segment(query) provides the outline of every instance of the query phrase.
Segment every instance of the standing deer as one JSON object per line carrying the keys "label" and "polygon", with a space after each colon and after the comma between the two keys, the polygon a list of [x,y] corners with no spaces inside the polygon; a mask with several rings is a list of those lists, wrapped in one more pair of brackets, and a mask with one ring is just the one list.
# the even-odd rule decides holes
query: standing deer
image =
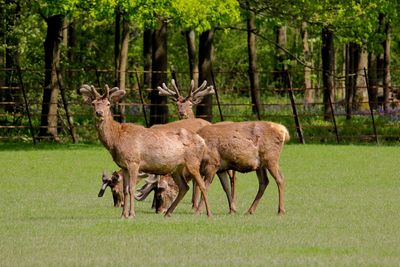
{"label": "standing deer", "polygon": [[[283,125],[271,122],[261,121],[255,121],[253,122],[234,122],[227,124],[215,124],[204,127],[197,132],[205,141],[208,148],[204,159],[204,168],[201,173],[205,175],[206,187],[208,187],[214,175],[227,170],[234,170],[242,172],[256,171],[259,182],[259,186],[257,194],[247,213],[253,214],[269,182],[267,175],[267,169],[275,180],[277,184],[279,193],[279,199],[278,214],[282,216],[285,212],[284,203],[284,178],[280,170],[279,164],[279,158],[285,142],[290,139],[288,131]],[[227,186],[226,182],[221,185]],[[226,180],[228,178],[222,177]]]}
{"label": "standing deer", "polygon": [[[171,80],[173,90],[168,88],[164,82],[161,87],[156,87],[159,91],[159,95],[164,96],[169,96],[177,106],[179,116],[183,121],[188,120],[198,120],[203,122],[197,130],[191,129],[196,132],[205,126],[212,124],[206,120],[200,119],[196,119],[193,111],[193,107],[201,102],[204,96],[215,93],[213,86],[206,87],[208,81],[204,81],[201,86],[196,89],[195,88],[194,80],[191,81],[191,85],[188,96],[184,98],[180,93],[178,88],[174,79]],[[229,212],[232,213],[236,212],[236,192],[235,188],[236,180],[236,176],[234,170],[233,172],[227,171],[229,172],[222,172],[216,173],[220,179],[220,181],[226,183],[226,178],[222,177],[223,176],[229,175],[230,181],[230,190],[228,186],[223,187],[227,196],[229,207]],[[199,192],[198,188],[194,186],[193,194],[192,199],[192,205],[194,209],[198,210],[199,198]]]}
{"label": "standing deer", "polygon": [[80,89],[84,102],[93,105],[94,110],[95,126],[100,140],[105,147],[110,153],[116,164],[123,170],[124,176],[123,182],[124,202],[122,214],[123,218],[132,218],[135,216],[134,203],[134,195],[136,187],[136,183],[139,172],[144,172],[162,175],[171,174],[179,189],[178,195],[165,214],[165,216],[170,216],[189,188],[187,182],[189,179],[194,179],[201,190],[206,206],[208,216],[211,216],[205,186],[200,173],[200,164],[206,149],[204,140],[198,135],[188,130],[180,128],[176,129],[168,128],[146,128],[142,126],[131,123],[119,123],[113,119],[110,108],[111,103],[116,103],[125,95],[125,91],[115,87],[111,89],[106,85],[104,94],[100,95],[94,87],[95,86],[82,85]]}

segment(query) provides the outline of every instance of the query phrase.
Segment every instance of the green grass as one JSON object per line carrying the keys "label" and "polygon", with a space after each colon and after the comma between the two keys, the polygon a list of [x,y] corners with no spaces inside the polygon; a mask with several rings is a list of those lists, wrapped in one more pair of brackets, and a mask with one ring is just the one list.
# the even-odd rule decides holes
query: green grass
{"label": "green grass", "polygon": [[238,175],[238,215],[227,215],[227,204],[217,178],[210,189],[210,203],[214,216],[208,220],[205,215],[196,216],[191,213],[189,193],[184,199],[171,218],[167,219],[150,211],[150,202],[137,203],[137,216],[135,220],[119,220],[120,210],[112,207],[111,193],[107,192],[103,198],[97,198],[101,171],[117,169],[104,147],[83,145],[41,146],[37,149],[30,146],[6,145],[0,144],[0,266],[154,266],[158,265],[179,266],[398,266],[400,261],[400,204],[399,147],[304,145],[287,145],[282,155],[281,165],[286,181],[286,215],[282,217],[277,216],[277,186],[272,180],[254,216],[243,216],[257,192],[257,180],[254,173]]}

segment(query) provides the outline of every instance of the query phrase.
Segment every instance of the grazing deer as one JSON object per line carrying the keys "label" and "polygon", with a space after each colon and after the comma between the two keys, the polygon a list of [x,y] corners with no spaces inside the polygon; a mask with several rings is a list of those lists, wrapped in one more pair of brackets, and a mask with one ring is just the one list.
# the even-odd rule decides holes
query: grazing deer
{"label": "grazing deer", "polygon": [[100,95],[94,87],[95,86],[82,85],[80,89],[84,102],[93,105],[94,110],[95,126],[100,140],[105,147],[110,153],[114,161],[123,171],[124,177],[123,182],[124,204],[122,214],[123,218],[132,218],[135,216],[134,203],[134,195],[139,172],[151,173],[161,175],[171,174],[179,189],[178,195],[165,214],[165,216],[170,216],[189,188],[187,184],[187,180],[194,179],[201,190],[206,206],[208,216],[211,216],[205,186],[200,173],[200,164],[206,149],[204,140],[198,134],[182,128],[175,129],[171,128],[146,128],[142,126],[131,123],[119,123],[113,119],[110,108],[111,103],[116,103],[125,95],[125,91],[115,87],[111,89],[106,85],[104,94]]}
{"label": "grazing deer", "polygon": [[[191,85],[188,96],[184,98],[180,93],[178,88],[174,79],[171,80],[173,90],[168,88],[164,82],[161,87],[156,87],[159,91],[159,95],[163,96],[167,96],[171,98],[173,102],[175,102],[177,106],[179,117],[184,121],[188,119],[195,119],[195,114],[194,116],[193,107],[201,102],[204,96],[215,93],[213,86],[207,86],[207,81],[204,81],[196,90],[195,87],[194,80],[191,81]],[[234,171],[230,171],[226,172],[218,172],[217,174],[221,182],[226,182],[222,176],[228,175],[230,179],[230,190],[228,186],[223,187],[227,196],[229,207],[229,212],[232,213],[236,212],[236,176]],[[192,207],[198,211],[199,198],[200,194],[198,188],[194,186],[193,194],[192,199]],[[196,132],[202,128],[207,125],[211,125],[211,123],[205,120],[201,119],[197,119],[204,122],[197,130],[191,129]]]}
{"label": "grazing deer", "polygon": [[[178,193],[178,188],[173,180],[172,176],[168,175],[157,175],[141,173],[139,176],[141,178],[145,178],[145,184],[142,188],[138,189],[135,195],[135,199],[139,201],[143,200],[157,187],[156,195],[156,199],[159,205],[155,205],[154,200],[151,208],[155,208],[157,213],[163,213],[167,211],[171,204],[175,199]],[[111,189],[112,194],[114,203],[114,207],[122,207],[124,203],[123,202],[123,171],[122,170],[118,171],[114,171],[110,177],[104,170],[102,176],[102,185],[98,197],[102,197],[107,187]]]}

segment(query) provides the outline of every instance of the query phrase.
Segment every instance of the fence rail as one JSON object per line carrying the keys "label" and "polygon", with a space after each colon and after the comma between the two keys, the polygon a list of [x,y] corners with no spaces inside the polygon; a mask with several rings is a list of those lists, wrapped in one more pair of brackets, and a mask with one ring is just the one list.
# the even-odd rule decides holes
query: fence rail
{"label": "fence rail", "polygon": [[[271,84],[264,84],[260,90],[261,100],[260,110],[254,111],[249,94],[249,87],[246,83],[228,84],[221,82],[233,74],[228,72],[215,72],[214,82],[218,96],[213,98],[213,122],[224,120],[240,121],[247,120],[267,120],[282,123],[290,130],[293,142],[305,143],[312,142],[329,142],[334,143],[357,142],[400,142],[400,105],[396,95],[400,95],[400,90],[392,83],[391,88],[392,95],[389,100],[389,110],[384,110],[379,106],[372,110],[368,98],[358,102],[360,108],[352,112],[350,120],[347,116],[344,96],[346,90],[337,82],[334,94],[330,100],[331,116],[330,120],[324,120],[324,104],[322,100],[322,89],[318,86],[306,89],[313,92],[314,97],[312,102],[305,103],[305,89],[292,82],[292,78],[302,73],[293,73],[287,76],[289,87],[277,89]],[[0,69],[0,142],[50,140],[55,136],[38,136],[39,130],[47,127],[40,126],[43,88],[42,83],[42,73],[36,70]],[[97,140],[90,109],[83,105],[77,90],[82,83],[103,84],[108,79],[112,80],[115,70],[66,70],[57,75],[65,78],[62,83],[60,79],[57,86],[60,90],[57,113],[52,115],[57,116],[58,120],[57,125],[52,127],[58,132],[57,141],[64,142],[92,141]],[[149,103],[147,95],[151,90],[142,86],[139,76],[143,77],[144,71],[129,71],[127,83],[127,95],[123,102],[118,105],[124,109],[123,120],[148,125],[149,108],[154,104]],[[175,107],[172,103],[167,103],[170,121],[178,119]],[[179,84],[189,84],[187,73],[174,73],[175,77],[179,80]],[[367,86],[358,88],[358,90],[367,91],[368,81]],[[248,73],[234,73],[243,75],[244,79]]]}

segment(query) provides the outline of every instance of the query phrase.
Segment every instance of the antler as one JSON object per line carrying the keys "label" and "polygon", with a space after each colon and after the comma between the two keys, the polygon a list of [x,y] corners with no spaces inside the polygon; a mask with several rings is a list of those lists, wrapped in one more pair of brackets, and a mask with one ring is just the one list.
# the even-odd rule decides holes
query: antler
{"label": "antler", "polygon": [[158,86],[157,88],[160,96],[168,96],[172,98],[174,100],[172,101],[177,101],[181,96],[179,90],[176,85],[176,83],[174,79],[171,80],[172,84],[174,90],[169,89],[164,82],[162,85],[162,87]]}
{"label": "antler", "polygon": [[206,79],[201,85],[201,86],[194,90],[194,80],[192,80],[191,83],[191,88],[189,96],[190,97],[193,104],[195,105],[201,102],[204,96],[215,93],[214,89],[212,85],[207,87],[206,88],[207,83]]}
{"label": "antler", "polygon": [[98,97],[100,97],[100,95],[97,91],[93,85],[83,84],[80,89],[80,92],[83,94],[90,94],[94,99]]}
{"label": "antler", "polygon": [[149,175],[148,178],[145,179],[145,183],[141,188],[136,191],[135,195],[135,199],[139,201],[146,199],[146,198],[150,193],[153,190],[157,187],[157,184],[159,180],[159,175]]}

